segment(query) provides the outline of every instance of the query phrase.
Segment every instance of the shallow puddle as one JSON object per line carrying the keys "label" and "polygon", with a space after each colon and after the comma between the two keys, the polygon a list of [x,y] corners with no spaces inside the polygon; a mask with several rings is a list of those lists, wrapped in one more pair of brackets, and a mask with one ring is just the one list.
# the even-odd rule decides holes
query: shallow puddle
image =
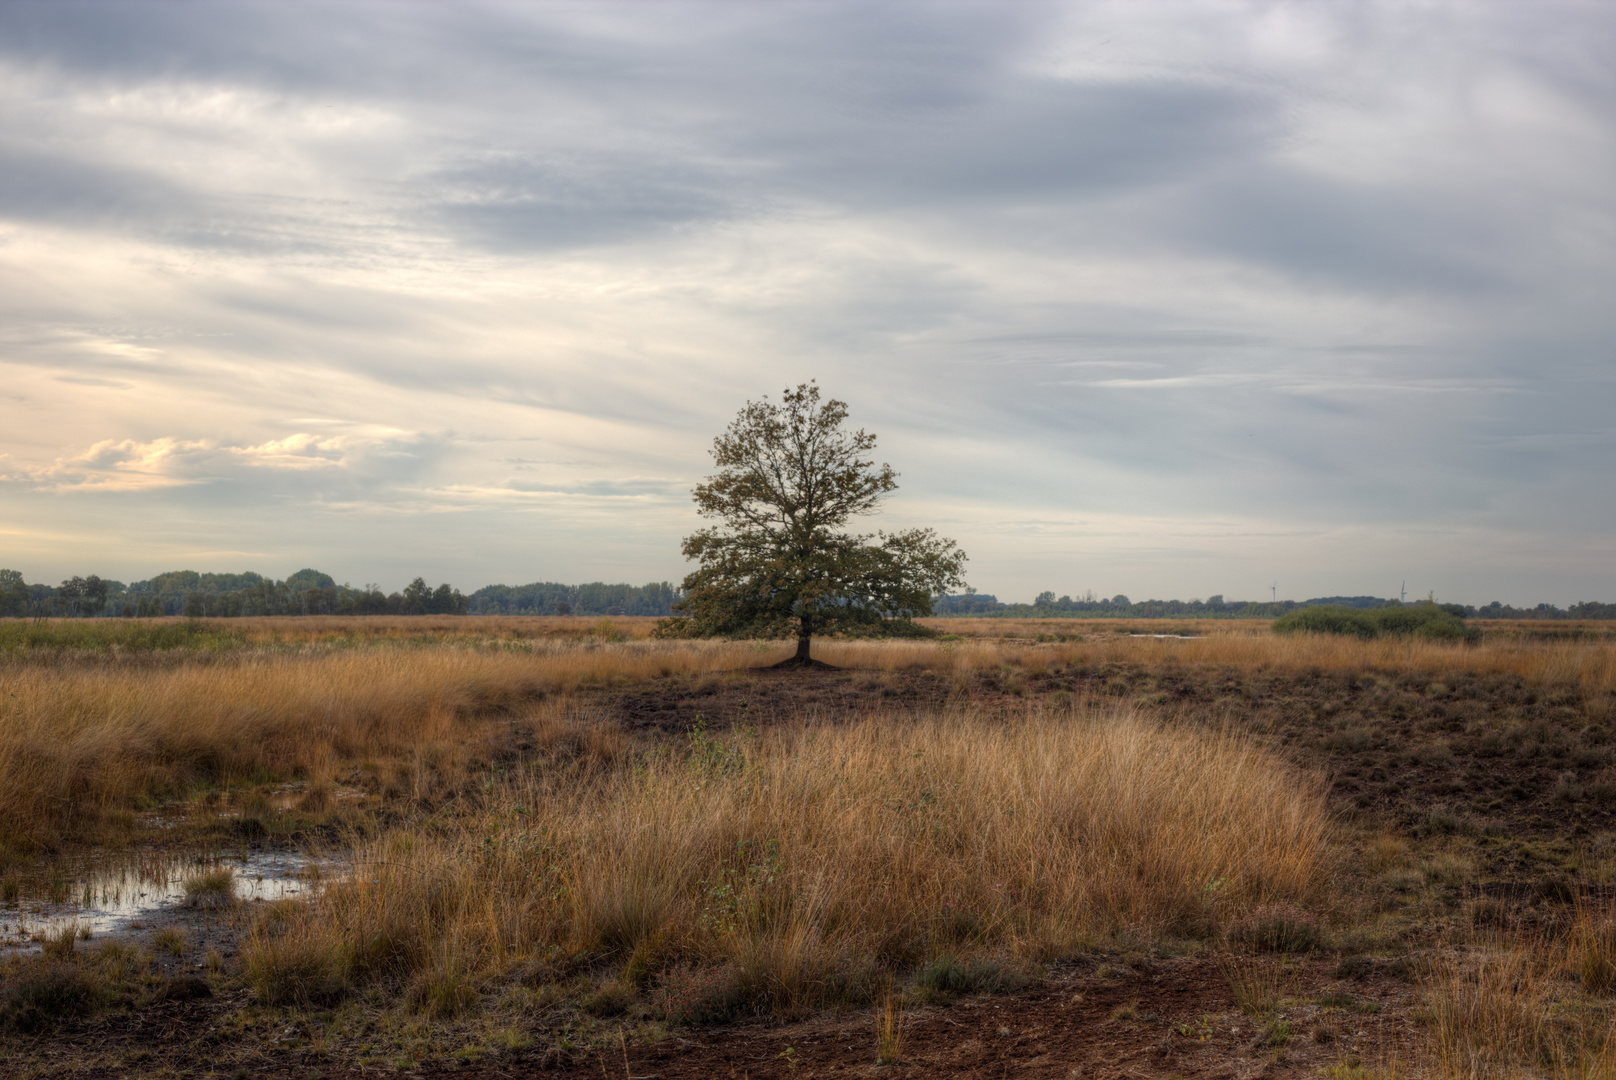
{"label": "shallow puddle", "polygon": [[58,934],[70,926],[95,937],[133,929],[132,924],[181,908],[187,897],[185,882],[211,870],[229,871],[233,896],[240,901],[269,901],[299,896],[314,888],[320,864],[295,852],[273,851],[210,859],[172,855],[149,855],[92,861],[70,868],[54,867],[45,875],[13,879],[19,895],[0,900],[0,955],[40,950],[40,937]]}

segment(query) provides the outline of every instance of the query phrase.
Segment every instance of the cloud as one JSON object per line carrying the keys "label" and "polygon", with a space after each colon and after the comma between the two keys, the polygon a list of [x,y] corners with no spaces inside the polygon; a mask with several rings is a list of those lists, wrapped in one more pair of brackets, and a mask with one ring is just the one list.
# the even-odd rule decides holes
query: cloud
{"label": "cloud", "polygon": [[[1609,440],[1616,285],[1616,19],[1582,2],[1282,6],[1251,0],[1132,3],[728,3],[407,3],[300,8],[269,3],[0,4],[0,383],[7,398],[0,517],[87,538],[28,549],[38,561],[136,557],[101,536],[111,499],[123,530],[162,553],[283,550],[361,581],[372,562],[502,578],[675,575],[679,537],[697,524],[684,494],[710,467],[705,448],[743,402],[810,377],[848,401],[904,477],[892,515],[940,513],[973,556],[974,584],[1024,596],[1078,570],[1101,592],[1253,595],[1276,559],[1314,576],[1310,594],[1368,590],[1358,577],[1457,574],[1453,544],[1470,546],[1460,586],[1528,602],[1616,589],[1616,575],[1587,556],[1616,530],[1616,446]],[[1017,550],[1004,522],[1110,521],[1115,542],[1057,529]],[[1276,540],[1229,539],[1221,521]]]}
{"label": "cloud", "polygon": [[130,439],[98,441],[80,453],[56,459],[50,466],[0,474],[4,480],[32,486],[34,490],[60,493],[109,492],[130,493],[185,486],[232,482],[253,484],[262,482],[253,473],[329,471],[340,470],[359,473],[378,459],[397,454],[417,439],[366,439],[347,435],[319,436],[302,432],[254,445],[221,445],[209,440],[188,440],[168,435],[144,442]]}

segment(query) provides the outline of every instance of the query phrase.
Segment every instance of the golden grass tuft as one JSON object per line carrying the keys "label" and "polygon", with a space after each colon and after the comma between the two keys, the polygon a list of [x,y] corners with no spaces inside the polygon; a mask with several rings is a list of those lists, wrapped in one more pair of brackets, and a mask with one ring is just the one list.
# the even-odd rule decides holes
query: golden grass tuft
{"label": "golden grass tuft", "polygon": [[181,884],[185,895],[184,904],[189,907],[222,907],[235,902],[235,875],[228,867],[215,867],[187,877]]}
{"label": "golden grass tuft", "polygon": [[901,1063],[904,1032],[904,1019],[901,998],[889,986],[884,995],[880,1011],[877,1017],[877,1048],[876,1065],[893,1065]]}
{"label": "golden grass tuft", "polygon": [[[1049,958],[1116,932],[1191,927],[1270,901],[1314,902],[1324,890],[1330,828],[1320,789],[1273,756],[1232,735],[1168,729],[1133,711],[1118,709],[1051,717],[1035,710],[1008,725],[968,710],[930,718],[870,716],[843,727],[768,731],[720,755],[660,756],[586,775],[540,772],[487,808],[434,835],[394,833],[358,849],[353,873],[329,884],[308,915],[282,925],[291,942],[319,936],[347,979],[385,974],[408,981],[429,969],[483,978],[534,954],[630,958],[649,949],[665,968],[682,962],[727,964],[749,1009],[785,1016],[834,996],[860,962],[900,971],[959,941],[962,915],[973,943]],[[267,924],[254,940],[254,971],[273,972],[278,931]],[[437,951],[445,939],[456,943],[449,959]]]}

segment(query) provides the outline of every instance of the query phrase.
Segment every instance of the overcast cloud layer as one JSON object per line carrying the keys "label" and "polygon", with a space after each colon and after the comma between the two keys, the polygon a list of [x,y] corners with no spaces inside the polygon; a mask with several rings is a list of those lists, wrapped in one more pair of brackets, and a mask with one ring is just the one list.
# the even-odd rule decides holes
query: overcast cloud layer
{"label": "overcast cloud layer", "polygon": [[708,470],[707,446],[744,401],[814,377],[880,439],[903,484],[877,525],[933,524],[971,553],[971,583],[1008,599],[1055,592],[1248,598],[1397,592],[1475,602],[1616,599],[1616,7],[1591,3],[590,3],[571,4],[3,3],[0,15],[0,560],[36,581],[89,572],[129,580],[172,568],[288,572],[310,564],[354,582],[678,579],[678,538],[697,526],[688,491]]}

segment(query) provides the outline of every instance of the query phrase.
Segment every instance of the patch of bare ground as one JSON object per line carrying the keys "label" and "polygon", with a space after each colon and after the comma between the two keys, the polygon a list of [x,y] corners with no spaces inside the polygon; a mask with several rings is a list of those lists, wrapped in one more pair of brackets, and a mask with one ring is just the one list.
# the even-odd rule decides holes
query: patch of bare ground
{"label": "patch of bare ground", "polygon": [[202,999],[155,1001],[142,1010],[62,1027],[52,1036],[50,1054],[31,1075],[89,1077],[140,1075],[359,1078],[384,1073],[408,1076],[649,1078],[869,1076],[1188,1077],[1228,1078],[1313,1076],[1328,1067],[1386,1060],[1418,1041],[1419,990],[1373,966],[1351,978],[1337,978],[1334,957],[1265,958],[1283,987],[1271,1010],[1254,1014],[1236,1001],[1224,959],[1212,956],[1149,957],[1135,954],[1056,965],[1036,985],[1014,992],[904,1008],[899,1061],[878,1067],[875,1010],[842,1011],[791,1023],[753,1021],[679,1031],[653,1041],[596,1037],[589,1046],[541,1011],[524,1035],[494,1046],[470,1025],[443,1024],[433,1040],[445,1054],[413,1061],[408,1048],[393,1061],[359,1066],[352,1062],[364,1028],[351,1014],[255,1014],[249,994],[240,990]]}

